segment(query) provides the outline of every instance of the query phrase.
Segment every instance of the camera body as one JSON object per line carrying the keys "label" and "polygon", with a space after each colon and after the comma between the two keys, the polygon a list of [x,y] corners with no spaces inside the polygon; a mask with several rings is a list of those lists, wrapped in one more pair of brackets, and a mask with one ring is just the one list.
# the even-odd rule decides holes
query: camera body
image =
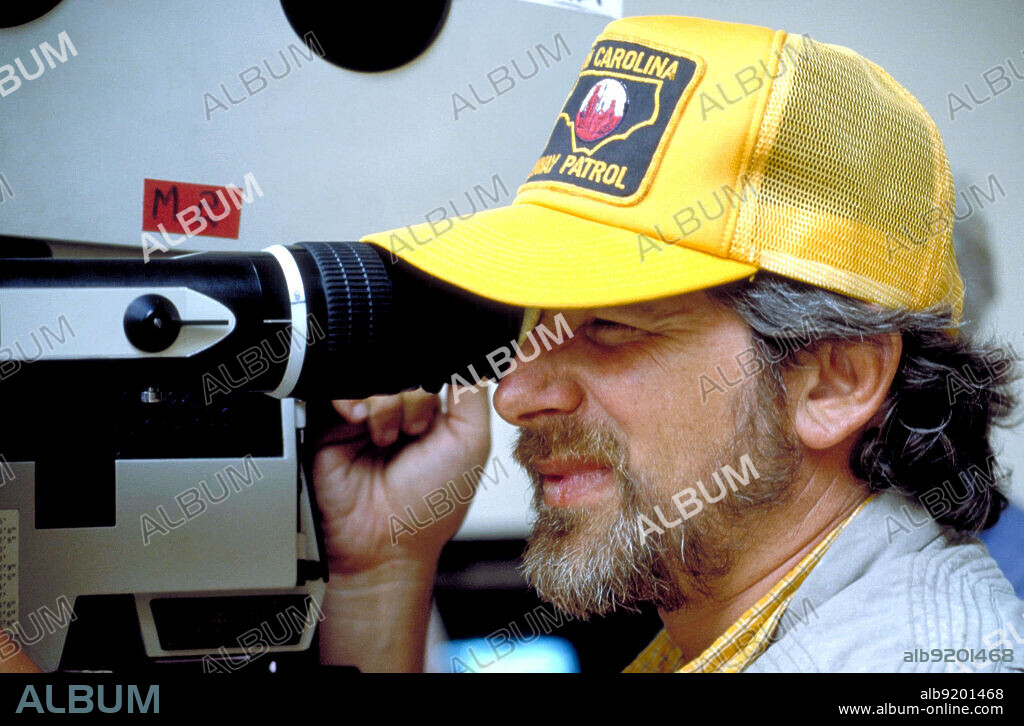
{"label": "camera body", "polygon": [[[312,641],[327,577],[312,494],[302,463],[306,404],[293,398],[278,400],[259,393],[233,393],[206,407],[195,392],[156,389],[72,392],[56,385],[44,393],[24,387],[24,395],[0,395],[0,405],[8,414],[0,425],[5,463],[4,485],[0,487],[0,526],[5,542],[0,558],[5,576],[3,614],[14,639],[44,670],[124,668],[143,655],[147,662],[203,661],[204,671],[229,656],[232,663],[266,652],[306,650]],[[107,636],[126,624],[108,622],[109,608],[90,607],[83,599],[130,595],[134,611],[134,642]]]}
{"label": "camera body", "polygon": [[523,311],[474,297],[405,266],[388,265],[381,250],[362,243],[306,243],[254,253],[200,253],[145,263],[135,260],[6,259],[0,267],[0,498],[0,621],[11,633],[0,645],[0,659],[22,647],[44,670],[111,670],[155,663],[213,670],[236,670],[268,653],[307,651],[313,640],[328,576],[306,438],[307,412],[329,410],[328,400],[394,392],[421,385],[435,392],[456,373],[473,382],[486,353],[519,335]]}

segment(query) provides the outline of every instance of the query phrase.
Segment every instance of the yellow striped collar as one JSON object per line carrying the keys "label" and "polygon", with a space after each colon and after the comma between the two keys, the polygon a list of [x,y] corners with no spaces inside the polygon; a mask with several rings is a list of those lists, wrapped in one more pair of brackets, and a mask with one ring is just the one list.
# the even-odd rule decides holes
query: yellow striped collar
{"label": "yellow striped collar", "polygon": [[690,673],[739,672],[753,662],[766,648],[793,595],[841,532],[875,495],[871,495],[855,509],[853,513],[831,531],[828,535],[764,596],[735,622],[698,657],[688,662],[663,628],[654,639],[622,672],[669,672]]}

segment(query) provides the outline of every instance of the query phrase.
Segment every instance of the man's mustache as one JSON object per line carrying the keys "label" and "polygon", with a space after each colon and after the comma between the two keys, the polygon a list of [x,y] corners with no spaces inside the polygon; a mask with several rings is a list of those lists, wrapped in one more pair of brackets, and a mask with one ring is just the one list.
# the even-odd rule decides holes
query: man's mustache
{"label": "man's mustache", "polygon": [[628,460],[627,448],[617,433],[606,426],[585,423],[575,418],[560,420],[553,420],[528,428],[520,428],[516,443],[512,453],[514,460],[536,479],[540,477],[533,465],[535,460],[556,458],[581,459],[621,472],[626,469]]}

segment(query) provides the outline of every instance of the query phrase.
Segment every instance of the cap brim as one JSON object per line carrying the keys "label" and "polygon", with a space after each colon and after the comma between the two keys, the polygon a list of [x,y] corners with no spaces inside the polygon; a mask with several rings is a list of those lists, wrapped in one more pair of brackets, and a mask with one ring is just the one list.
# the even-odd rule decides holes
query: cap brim
{"label": "cap brim", "polygon": [[641,236],[637,232],[606,225],[533,204],[523,203],[479,212],[465,219],[442,220],[368,235],[362,241],[376,244],[425,272],[481,296],[517,306],[553,309],[613,306],[639,302],[712,287],[750,276],[757,271],[757,267]]}

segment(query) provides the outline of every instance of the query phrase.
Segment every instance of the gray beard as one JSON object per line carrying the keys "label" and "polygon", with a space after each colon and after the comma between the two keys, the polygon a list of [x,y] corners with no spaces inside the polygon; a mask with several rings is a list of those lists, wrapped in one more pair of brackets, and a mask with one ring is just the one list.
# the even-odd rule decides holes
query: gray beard
{"label": "gray beard", "polygon": [[[679,511],[669,496],[660,502],[651,483],[630,469],[623,442],[611,431],[586,427],[574,419],[542,432],[521,431],[514,456],[529,472],[534,485],[534,504],[537,514],[522,566],[524,576],[541,598],[569,615],[586,620],[592,615],[603,615],[621,608],[635,610],[638,604],[649,601],[662,611],[675,611],[711,595],[713,582],[729,571],[736,558],[755,543],[745,542],[743,522],[753,514],[780,504],[800,462],[796,442],[779,417],[779,404],[768,390],[747,390],[735,418],[737,425],[735,437],[709,457],[712,465],[700,481],[711,482],[710,474],[726,464],[736,467],[742,454],[750,454],[760,477],[715,503],[706,503],[700,512],[676,526],[644,535],[637,522],[641,514],[660,526],[654,507],[658,505],[668,521],[677,520]],[[532,456],[548,456],[552,450],[581,454],[604,461],[616,474],[619,507],[612,511],[601,507],[569,509],[548,507],[543,500],[542,478],[526,464]],[[651,478],[658,481],[679,479],[669,470]],[[697,478],[681,484],[679,490],[694,486]]]}

